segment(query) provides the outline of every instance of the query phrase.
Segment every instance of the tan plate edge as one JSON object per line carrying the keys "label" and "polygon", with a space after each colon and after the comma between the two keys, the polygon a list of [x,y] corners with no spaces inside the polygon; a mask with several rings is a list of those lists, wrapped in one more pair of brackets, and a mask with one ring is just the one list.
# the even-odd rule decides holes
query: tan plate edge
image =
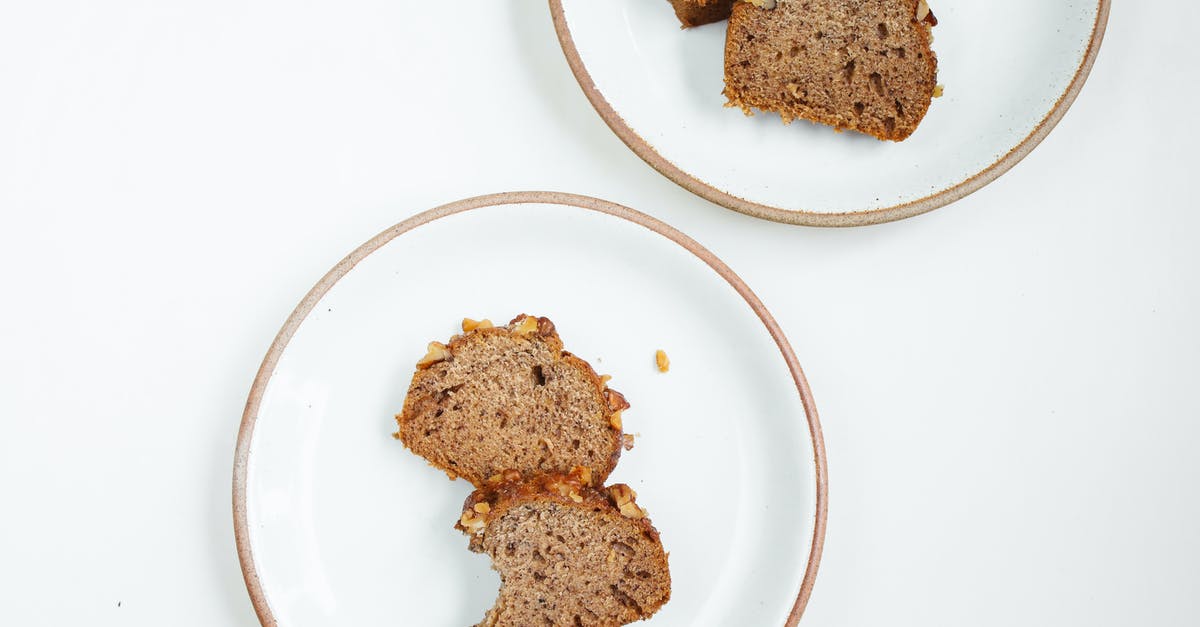
{"label": "tan plate edge", "polygon": [[822,554],[827,518],[828,482],[824,440],[812,392],[789,342],[770,312],[739,276],[711,252],[678,230],[652,217],[624,206],[590,197],[565,193],[531,191],[501,193],[460,200],[422,212],[393,226],[372,238],[337,263],[303,298],[287,319],[270,346],[253,382],[241,420],[235,453],[233,480],[233,514],[237,553],[249,595],[261,625],[272,627],[277,625],[259,579],[249,538],[246,510],[246,483],[251,441],[263,395],[280,357],[298,328],[320,299],[359,262],[395,238],[420,226],[444,217],[484,207],[514,204],[537,203],[567,205],[594,211],[630,221],[671,240],[696,256],[723,278],[744,299],[767,329],[784,358],[802,401],[813,446],[816,486],[816,509],[808,562],[797,598],[784,627],[793,627],[797,624],[811,594]]}
{"label": "tan plate edge", "polygon": [[915,216],[960,200],[990,183],[1009,170],[1025,157],[1044,139],[1063,117],[1080,92],[1097,57],[1107,24],[1111,0],[1099,0],[1096,18],[1087,50],[1070,84],[1047,114],[1025,138],[1001,158],[971,177],[937,193],[906,203],[862,212],[821,213],[799,210],[789,210],[753,202],[725,192],[686,172],[665,158],[648,142],[636,133],[611,106],[596,86],[579,55],[564,15],[561,0],[548,0],[555,29],[571,70],[589,101],[614,133],[635,153],[661,174],[687,190],[711,202],[748,215],[778,222],[808,226],[841,227],[861,226],[888,222]]}

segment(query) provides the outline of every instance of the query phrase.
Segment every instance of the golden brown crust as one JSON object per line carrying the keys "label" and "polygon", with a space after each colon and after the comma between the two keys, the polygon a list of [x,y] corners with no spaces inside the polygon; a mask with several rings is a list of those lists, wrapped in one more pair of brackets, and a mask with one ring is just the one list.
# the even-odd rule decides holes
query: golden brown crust
{"label": "golden brown crust", "polygon": [[885,140],[902,141],[916,129],[930,106],[936,85],[937,59],[931,48],[931,26],[938,22],[931,12],[922,12],[922,0],[876,0],[864,2],[845,0],[812,0],[801,5],[800,0],[778,0],[775,9],[762,9],[745,2],[736,3],[729,20],[725,51],[725,93],[729,106],[740,107],[748,116],[755,109],[779,113],[786,124],[797,117],[832,126],[838,130],[854,130]]}
{"label": "golden brown crust", "polygon": [[669,0],[683,29],[716,22],[727,19],[729,15],[735,0]]}
{"label": "golden brown crust", "polygon": [[[631,519],[638,524],[645,535],[655,541],[660,541],[659,533],[643,509],[641,516],[621,514],[621,506],[635,501],[636,495],[627,484],[614,484],[602,490],[595,487],[594,478],[586,468],[576,468],[568,473],[536,473],[525,477],[515,470],[508,470],[491,478],[481,487],[474,491],[465,499],[459,521],[455,523],[455,528],[470,536],[474,531],[468,528],[476,519],[485,527],[489,521],[502,517],[510,508],[529,502],[554,502],[573,507],[614,509],[615,513]],[[486,512],[475,508],[481,503],[487,503]],[[626,491],[632,495],[627,501],[621,497]]]}
{"label": "golden brown crust", "polygon": [[[605,443],[590,450],[604,454],[604,460],[586,464],[593,468],[596,483],[601,484],[618,462],[625,443],[620,415],[630,405],[620,393],[607,387],[606,378],[600,377],[588,362],[566,351],[552,321],[545,317],[537,317],[519,314],[506,326],[481,325],[472,320],[464,319],[464,328],[472,329],[453,336],[445,344],[431,343],[430,354],[419,362],[401,411],[396,417],[398,428],[396,435],[406,446],[454,479],[460,476],[478,486],[495,470],[489,469],[479,471],[459,465],[444,451],[424,441],[422,436],[428,436],[429,414],[433,406],[429,391],[437,387],[438,378],[443,376],[456,355],[467,349],[468,344],[476,343],[489,336],[497,336],[543,342],[552,359],[580,374],[592,391],[597,406],[602,408],[602,415],[597,419],[608,427],[604,432]],[[582,463],[578,458],[561,468],[519,468],[524,472],[552,470],[568,471],[569,467]],[[488,437],[502,438],[506,435],[502,429],[488,429]],[[491,468],[505,468],[512,465],[498,461]],[[507,407],[497,407],[498,412],[508,411]],[[417,428],[419,422],[425,427]],[[506,445],[517,445],[507,441]]]}

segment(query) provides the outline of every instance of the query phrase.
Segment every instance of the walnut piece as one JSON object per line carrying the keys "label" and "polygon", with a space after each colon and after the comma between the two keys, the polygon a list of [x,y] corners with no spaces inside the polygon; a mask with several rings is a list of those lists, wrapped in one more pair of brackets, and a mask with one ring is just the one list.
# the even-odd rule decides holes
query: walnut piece
{"label": "walnut piece", "polygon": [[638,506],[635,501],[636,497],[636,492],[626,484],[615,484],[608,488],[609,495],[623,516],[633,519],[639,519],[644,518],[647,514],[646,510]]}
{"label": "walnut piece", "polygon": [[608,488],[608,493],[618,507],[626,503],[632,502],[636,497],[636,493],[632,488],[625,484],[614,484]]}
{"label": "walnut piece", "polygon": [[629,408],[631,406],[621,393],[611,389],[605,389],[603,393],[606,402],[610,410],[615,411],[622,411]]}
{"label": "walnut piece", "polygon": [[465,511],[460,518],[459,525],[471,535],[477,535],[482,534],[486,525],[485,518],[481,515],[477,515],[469,511]]}
{"label": "walnut piece", "polygon": [[917,22],[923,22],[927,23],[931,26],[937,26],[938,22],[928,5],[926,0],[919,0],[918,3],[915,17]]}
{"label": "walnut piece", "polygon": [[478,329],[484,329],[493,328],[494,324],[487,318],[477,321],[470,318],[463,318],[461,325],[463,332],[469,332]]}
{"label": "walnut piece", "polygon": [[574,477],[578,478],[581,483],[585,485],[591,485],[592,481],[592,471],[590,467],[584,466],[576,466],[571,469],[569,474]]}
{"label": "walnut piece", "polygon": [[571,475],[568,479],[560,481],[557,480],[547,485],[547,487],[554,490],[559,496],[566,497],[576,503],[580,503],[584,500],[579,491],[580,485],[577,477]]}
{"label": "walnut piece", "polygon": [[520,335],[529,335],[538,331],[539,327],[539,323],[538,319],[532,316],[526,316],[518,323],[513,328],[513,333]]}
{"label": "walnut piece", "polygon": [[436,363],[446,360],[452,355],[445,345],[435,341],[428,344],[427,349],[427,354],[416,363],[418,369],[425,369]]}

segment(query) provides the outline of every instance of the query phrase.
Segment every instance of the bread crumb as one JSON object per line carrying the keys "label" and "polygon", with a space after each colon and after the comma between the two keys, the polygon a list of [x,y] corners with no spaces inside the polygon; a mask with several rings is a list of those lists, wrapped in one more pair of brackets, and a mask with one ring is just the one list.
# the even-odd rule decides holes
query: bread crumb
{"label": "bread crumb", "polygon": [[666,372],[669,370],[670,364],[669,358],[663,350],[660,349],[656,351],[655,358],[657,367],[660,372]]}
{"label": "bread crumb", "polygon": [[944,86],[938,83],[935,87],[932,93],[932,98],[939,98],[943,96],[944,92]]}

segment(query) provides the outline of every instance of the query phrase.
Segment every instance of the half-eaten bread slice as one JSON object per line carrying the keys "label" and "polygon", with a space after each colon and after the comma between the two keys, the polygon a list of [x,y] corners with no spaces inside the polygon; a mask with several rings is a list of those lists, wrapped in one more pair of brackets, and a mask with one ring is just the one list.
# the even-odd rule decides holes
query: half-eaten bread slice
{"label": "half-eaten bread slice", "polygon": [[671,583],[667,557],[657,532],[635,500],[636,494],[625,484],[615,484],[602,491],[593,487],[586,468],[564,475],[542,474],[522,479],[514,471],[469,495],[456,527],[470,537],[470,550],[488,554],[502,581],[496,603],[477,627],[522,627],[536,625],[591,626],[617,626],[648,618],[669,600]]}

